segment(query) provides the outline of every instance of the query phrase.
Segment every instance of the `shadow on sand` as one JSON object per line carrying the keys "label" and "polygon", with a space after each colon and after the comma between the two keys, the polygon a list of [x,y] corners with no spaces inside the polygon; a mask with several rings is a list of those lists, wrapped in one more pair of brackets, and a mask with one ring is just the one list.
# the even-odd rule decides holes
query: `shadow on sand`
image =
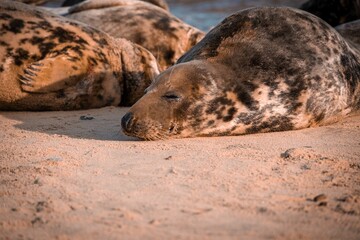
{"label": "shadow on sand", "polygon": [[120,107],[104,107],[106,108],[72,111],[60,111],[38,112],[0,112],[0,116],[14,120],[13,126],[16,128],[27,131],[39,132],[51,135],[67,136],[71,138],[86,139],[113,141],[140,141],[137,139],[124,135],[121,130],[121,118],[126,112],[128,108]]}

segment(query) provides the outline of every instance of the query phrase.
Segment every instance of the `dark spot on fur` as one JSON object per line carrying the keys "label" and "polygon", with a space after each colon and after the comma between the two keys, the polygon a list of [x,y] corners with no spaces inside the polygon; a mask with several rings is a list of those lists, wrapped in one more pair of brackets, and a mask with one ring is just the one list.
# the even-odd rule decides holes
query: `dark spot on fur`
{"label": "dark spot on fur", "polygon": [[18,66],[22,65],[24,60],[30,59],[29,58],[29,52],[21,48],[17,48],[19,49],[16,49],[15,54],[13,56],[15,64]]}
{"label": "dark spot on fur", "polygon": [[[142,45],[147,40],[142,34],[138,33],[137,35],[136,33],[132,40],[134,42],[140,45]],[[135,23],[134,23],[135,25],[137,24]]]}
{"label": "dark spot on fur", "polygon": [[98,60],[103,63],[108,64],[109,64],[109,62],[107,58],[103,52],[99,50],[95,51],[95,53],[97,57]]}
{"label": "dark spot on fur", "polygon": [[55,43],[51,42],[46,42],[45,44],[45,42],[41,44],[37,47],[39,47],[39,51],[41,52],[41,58],[44,58],[51,50],[57,46]]}
{"label": "dark spot on fur", "polygon": [[321,113],[317,115],[316,115],[314,119],[316,123],[318,123],[322,121],[325,117],[325,113],[323,112]]}
{"label": "dark spot on fur", "polygon": [[165,59],[169,62],[171,62],[174,57],[175,53],[172,49],[168,49],[165,54]]}
{"label": "dark spot on fur", "polygon": [[257,101],[253,99],[252,95],[242,86],[236,86],[235,88],[235,92],[237,95],[238,100],[244,104],[249,110],[256,110],[258,109],[257,105],[258,103]]}
{"label": "dark spot on fur", "polygon": [[51,30],[52,34],[53,33],[51,37],[53,39],[58,39],[59,43],[72,42],[74,42],[76,37],[74,33],[68,31],[60,27],[56,27],[56,28]]}
{"label": "dark spot on fur", "polygon": [[0,13],[0,19],[3,20],[8,20],[14,18],[10,15],[5,13]]}
{"label": "dark spot on fur", "polygon": [[[193,104],[192,101],[184,100],[186,101],[182,101],[180,106],[178,108],[177,107],[175,112],[174,110],[174,115],[175,119],[185,119],[187,112],[187,111],[192,104]],[[180,128],[179,131],[181,131]]]}
{"label": "dark spot on fur", "polygon": [[30,39],[29,40],[32,45],[36,45],[40,44],[44,42],[44,38],[38,37],[39,36],[34,36]]}
{"label": "dark spot on fur", "polygon": [[96,59],[92,57],[88,57],[88,62],[92,65],[97,65],[97,60]]}
{"label": "dark spot on fur", "polygon": [[210,126],[214,124],[216,122],[213,120],[211,120],[207,122],[207,125]]}
{"label": "dark spot on fur", "polygon": [[224,122],[228,122],[232,120],[234,117],[235,112],[236,114],[237,109],[234,107],[230,107],[232,108],[228,109],[227,116],[226,115],[223,119]]}
{"label": "dark spot on fur", "polygon": [[45,30],[47,30],[47,31],[51,29],[52,27],[52,26],[49,22],[44,20],[45,21],[40,21],[35,24],[29,29],[34,30],[38,28]]}
{"label": "dark spot on fur", "polygon": [[[94,38],[94,41],[98,43],[101,48],[106,47],[108,44],[107,40],[103,38],[97,39],[99,38]],[[85,41],[84,42],[85,44]]]}
{"label": "dark spot on fur", "polygon": [[19,43],[21,45],[25,44],[28,40],[27,38],[24,38],[20,40]]}
{"label": "dark spot on fur", "polygon": [[103,95],[99,93],[99,94],[96,95],[97,99],[101,101],[105,98],[104,97]]}
{"label": "dark spot on fur", "polygon": [[65,92],[63,89],[56,92],[56,97],[59,98],[65,98],[66,96]]}
{"label": "dark spot on fur", "polygon": [[209,102],[208,108],[206,109],[206,113],[208,114],[212,114],[216,112],[216,110],[220,109],[222,107],[227,106],[225,105],[232,106],[234,105],[234,102],[231,100],[225,97],[217,97]]}
{"label": "dark spot on fur", "polygon": [[171,19],[167,17],[163,17],[157,20],[157,21],[153,23],[153,26],[158,29],[163,30],[165,32],[171,32],[177,29],[173,27],[171,27]]}
{"label": "dark spot on fur", "polygon": [[266,120],[260,119],[263,121],[261,121],[256,124],[253,123],[250,127],[246,129],[246,134],[253,133],[264,131],[283,131],[292,130],[294,126],[293,125],[288,117],[282,116],[271,116]]}
{"label": "dark spot on fur", "polygon": [[6,47],[10,46],[7,42],[0,40],[0,46],[2,46]]}
{"label": "dark spot on fur", "polygon": [[20,33],[21,33],[21,31],[24,27],[24,21],[21,19],[12,19],[9,23],[8,25],[3,24],[2,27],[8,31],[9,31],[15,34]]}

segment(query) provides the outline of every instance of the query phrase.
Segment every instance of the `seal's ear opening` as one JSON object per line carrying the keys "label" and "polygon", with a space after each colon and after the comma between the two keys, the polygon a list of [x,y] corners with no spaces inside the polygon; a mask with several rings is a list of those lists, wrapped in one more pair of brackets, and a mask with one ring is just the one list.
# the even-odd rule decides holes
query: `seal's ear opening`
{"label": "seal's ear opening", "polygon": [[159,67],[157,62],[155,58],[149,51],[142,47],[136,44],[128,42],[128,46],[121,52],[121,59],[123,79],[123,94],[121,102],[121,106],[131,106],[139,99],[144,95],[145,90],[152,82],[159,73]]}

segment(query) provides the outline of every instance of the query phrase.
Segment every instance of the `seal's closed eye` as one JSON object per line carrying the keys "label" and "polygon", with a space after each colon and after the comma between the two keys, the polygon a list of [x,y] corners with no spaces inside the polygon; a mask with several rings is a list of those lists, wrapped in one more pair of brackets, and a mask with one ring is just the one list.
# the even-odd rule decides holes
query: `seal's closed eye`
{"label": "seal's closed eye", "polygon": [[161,97],[167,101],[172,102],[176,102],[181,100],[181,97],[177,94],[173,92],[168,92]]}

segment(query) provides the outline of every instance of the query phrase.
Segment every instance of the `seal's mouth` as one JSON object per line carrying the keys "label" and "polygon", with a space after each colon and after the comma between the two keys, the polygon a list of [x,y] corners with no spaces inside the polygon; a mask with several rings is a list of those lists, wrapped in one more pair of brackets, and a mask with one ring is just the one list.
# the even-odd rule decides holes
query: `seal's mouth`
{"label": "seal's mouth", "polygon": [[173,135],[176,135],[177,131],[177,125],[175,122],[171,122],[167,128],[160,123],[149,121],[140,121],[130,112],[123,116],[121,121],[122,131],[126,136],[136,137],[140,139],[149,141],[169,139],[168,138]]}

